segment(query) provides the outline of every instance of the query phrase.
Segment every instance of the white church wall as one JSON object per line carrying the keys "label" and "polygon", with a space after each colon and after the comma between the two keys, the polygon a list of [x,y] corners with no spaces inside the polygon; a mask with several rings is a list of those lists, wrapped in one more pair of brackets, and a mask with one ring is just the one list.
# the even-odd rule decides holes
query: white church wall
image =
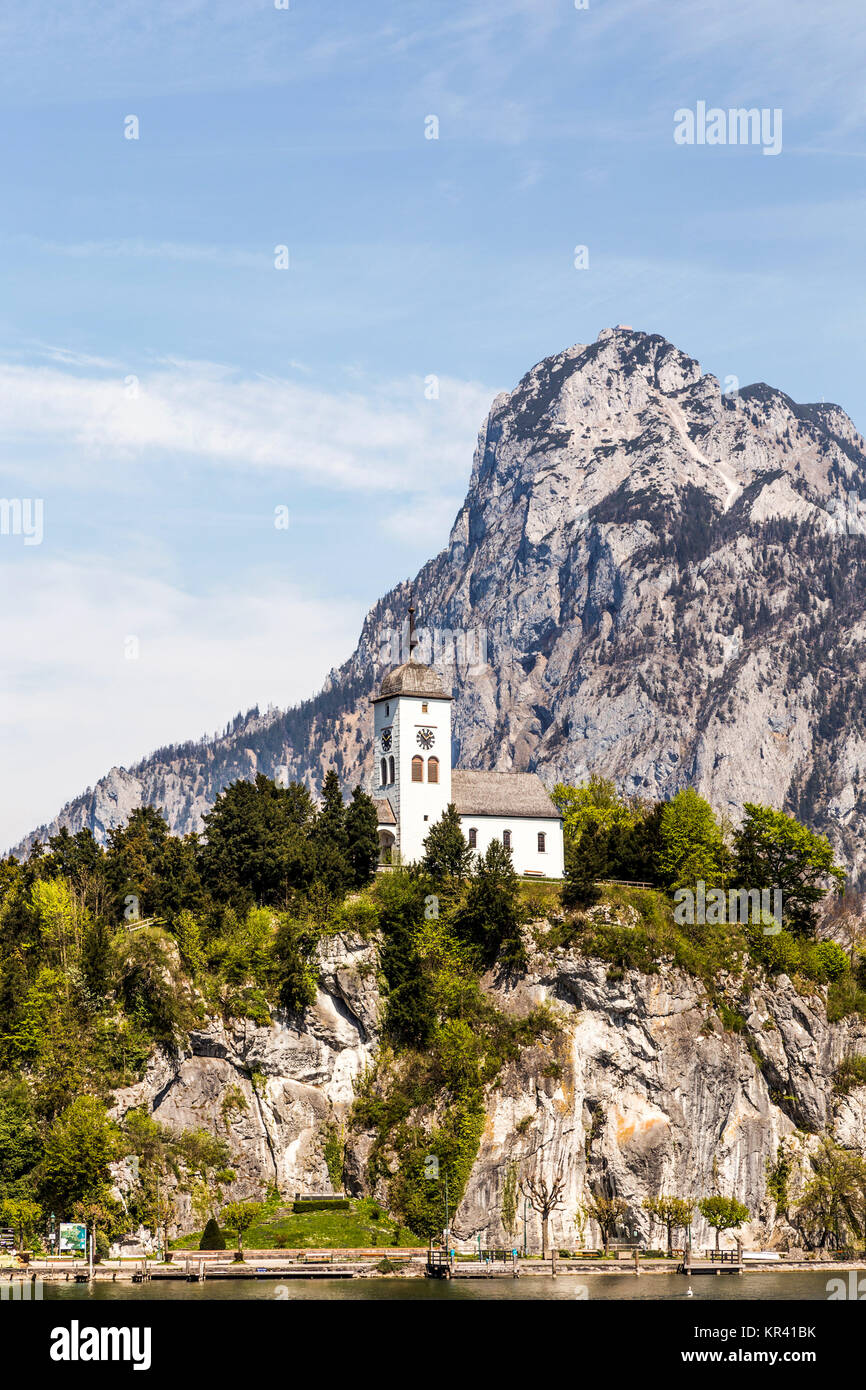
{"label": "white church wall", "polygon": [[[561,823],[558,818],[489,816],[465,814],[460,817],[464,836],[469,840],[469,830],[474,827],[477,832],[476,852],[483,855],[492,839],[498,839],[501,843],[505,831],[511,831],[511,850],[514,867],[518,874],[539,873],[547,877],[561,879],[564,875],[564,855]],[[545,849],[541,852],[538,847],[538,833],[545,835]]]}
{"label": "white church wall", "polygon": [[[451,798],[451,712],[449,700],[432,698],[401,695],[378,701],[374,707],[375,765],[375,796],[389,799],[398,822],[397,838],[400,861],[405,864],[421,859],[424,852],[424,841],[431,827],[444,812]],[[394,756],[395,783],[381,782],[381,759]],[[412,782],[412,759],[417,756],[423,759],[423,782]],[[429,782],[430,757],[438,759],[438,783]],[[382,750],[381,737],[386,727],[391,729],[391,748],[387,754]],[[433,740],[429,749],[418,743],[418,735],[420,730],[431,732]]]}

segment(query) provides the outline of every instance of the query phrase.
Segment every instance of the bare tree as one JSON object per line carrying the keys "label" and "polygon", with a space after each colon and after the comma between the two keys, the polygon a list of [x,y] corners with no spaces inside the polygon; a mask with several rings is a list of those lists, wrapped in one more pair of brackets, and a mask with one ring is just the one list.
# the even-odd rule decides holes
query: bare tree
{"label": "bare tree", "polygon": [[524,1179],[519,1187],[522,1193],[529,1201],[531,1206],[541,1216],[542,1238],[542,1259],[547,1257],[549,1242],[549,1218],[552,1212],[564,1204],[562,1198],[565,1182],[565,1176],[559,1171],[549,1180],[543,1177]]}

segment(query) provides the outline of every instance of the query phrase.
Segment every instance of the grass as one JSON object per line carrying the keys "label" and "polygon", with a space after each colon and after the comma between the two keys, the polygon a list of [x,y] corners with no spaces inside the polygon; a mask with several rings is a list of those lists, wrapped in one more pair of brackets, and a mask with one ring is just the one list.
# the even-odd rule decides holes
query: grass
{"label": "grass", "polygon": [[[286,1209],[277,1209],[270,1218],[246,1231],[243,1241],[244,1251],[280,1248],[308,1248],[312,1249],[413,1246],[424,1245],[424,1241],[402,1227],[371,1199],[352,1200],[350,1211],[317,1211],[295,1214]],[[170,1248],[178,1250],[198,1250],[201,1237],[201,1231],[173,1240]],[[227,1258],[231,1258],[237,1239],[226,1231]]]}

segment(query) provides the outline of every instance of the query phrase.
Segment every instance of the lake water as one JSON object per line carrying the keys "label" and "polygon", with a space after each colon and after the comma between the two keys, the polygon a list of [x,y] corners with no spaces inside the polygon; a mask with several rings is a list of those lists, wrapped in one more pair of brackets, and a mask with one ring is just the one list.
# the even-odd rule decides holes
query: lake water
{"label": "lake water", "polygon": [[44,1284],[43,1298],[52,1301],[185,1301],[204,1302],[228,1300],[347,1301],[451,1301],[517,1300],[526,1301],[624,1300],[727,1301],[758,1300],[827,1301],[829,1280],[842,1278],[848,1284],[848,1274],[835,1271],[786,1272],[776,1272],[713,1276],[651,1275],[525,1276],[519,1279],[438,1280],[418,1279],[215,1280],[201,1284],[155,1281],[142,1285],[96,1282],[90,1287],[69,1283]]}

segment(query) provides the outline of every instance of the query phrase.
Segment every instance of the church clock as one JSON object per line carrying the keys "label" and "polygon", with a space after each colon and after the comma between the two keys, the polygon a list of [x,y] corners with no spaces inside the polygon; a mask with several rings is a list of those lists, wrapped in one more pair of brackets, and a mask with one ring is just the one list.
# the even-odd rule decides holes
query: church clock
{"label": "church clock", "polygon": [[428,750],[434,745],[435,738],[433,730],[426,728],[421,728],[417,734],[417,742],[423,749]]}
{"label": "church clock", "polygon": [[387,752],[391,749],[392,743],[392,733],[390,728],[387,728],[382,731],[381,738],[381,743],[383,751]]}

